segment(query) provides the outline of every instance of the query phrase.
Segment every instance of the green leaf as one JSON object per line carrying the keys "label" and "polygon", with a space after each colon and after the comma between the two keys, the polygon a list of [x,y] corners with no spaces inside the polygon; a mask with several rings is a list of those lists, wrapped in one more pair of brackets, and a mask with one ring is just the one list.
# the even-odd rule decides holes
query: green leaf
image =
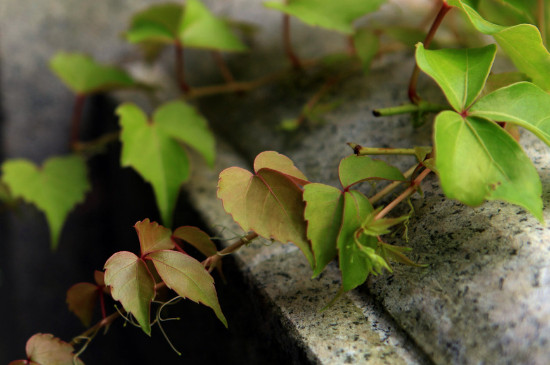
{"label": "green leaf", "polygon": [[483,1],[479,7],[475,7],[480,13],[489,16],[498,17],[495,19],[509,19],[514,21],[514,24],[521,23],[534,23],[535,21],[534,15],[536,10],[538,0],[493,0],[491,1]]}
{"label": "green leaf", "polygon": [[399,263],[410,266],[421,267],[425,267],[429,265],[415,263],[415,262],[406,257],[404,253],[413,250],[408,247],[403,247],[391,245],[383,242],[379,242],[380,248],[380,256],[384,258],[388,263],[390,259]]}
{"label": "green leaf", "polygon": [[485,86],[481,96],[482,97],[498,89],[520,82],[528,80],[525,74],[518,72],[505,72],[503,73],[491,73],[488,78]]}
{"label": "green leaf", "polygon": [[490,45],[481,48],[467,49],[455,49],[425,50],[423,44],[418,44],[416,52],[416,61],[421,70],[433,78],[443,91],[448,101],[455,110],[460,112],[466,110],[475,100],[481,92],[484,86],[495,57],[496,51],[496,45]]}
{"label": "green leaf", "polygon": [[520,24],[509,27],[505,27],[491,23],[482,18],[472,7],[460,0],[448,0],[449,5],[455,6],[463,10],[466,14],[471,22],[477,30],[485,34],[492,35],[503,50],[510,58],[519,71],[523,72],[531,78],[533,82],[545,90],[550,92],[550,54],[544,45],[539,30],[535,26],[528,24]]}
{"label": "green leaf", "polygon": [[111,294],[114,300],[120,301],[126,311],[130,313],[134,316],[145,333],[150,336],[151,335],[150,314],[150,305],[155,295],[155,282],[144,261],[131,252],[124,251],[116,253],[109,258],[105,264],[105,284],[111,287]]}
{"label": "green leaf", "polygon": [[152,222],[148,219],[144,219],[146,220],[137,222],[134,226],[137,232],[140,243],[141,251],[141,255],[143,256],[151,252],[159,250],[172,249],[176,246],[171,236],[172,234],[171,230],[160,225],[156,222]]}
{"label": "green leaf", "polygon": [[180,4],[156,4],[144,10],[135,14],[132,18],[130,26],[128,30],[125,34],[126,39],[131,43],[152,42],[171,44],[177,41],[178,28],[180,23],[183,12],[183,6]]}
{"label": "green leaf", "polygon": [[52,365],[85,365],[78,357],[75,357],[73,346],[55,337],[51,334],[46,334],[38,333],[29,338],[26,344],[26,348],[27,360],[19,360],[11,362],[10,365],[21,364]]}
{"label": "green leaf", "polygon": [[376,215],[382,210],[382,206],[369,214],[364,221],[361,226],[362,233],[368,235],[376,237],[386,234],[390,232],[389,228],[393,226],[403,222],[410,218],[408,215],[395,218],[385,218],[375,219]]}
{"label": "green leaf", "polygon": [[[387,35],[397,41],[409,47],[415,47],[417,43],[421,42],[425,39],[426,35],[425,31],[421,29],[396,25],[382,28],[380,29]],[[434,48],[440,48],[437,41],[432,41],[431,45]]]}
{"label": "green leaf", "polygon": [[186,153],[180,145],[178,141],[186,143],[200,152],[208,163],[212,166],[214,158],[214,140],[206,125],[206,121],[196,113],[193,109],[182,102],[177,101],[162,105],[155,113],[152,121],[148,121],[147,117],[140,108],[133,104],[123,104],[117,110],[122,128],[121,141],[123,145],[121,157],[121,166],[132,166],[146,181],[152,184],[163,222],[167,226],[171,226],[172,216],[180,186],[189,176],[189,161]]}
{"label": "green leaf", "polygon": [[535,85],[527,82],[520,82],[497,90],[481,99],[472,106],[469,113],[470,116],[477,116],[500,122],[510,122],[516,124],[529,130],[542,140],[548,145],[550,145],[550,95]]}
{"label": "green leaf", "polygon": [[381,180],[404,181],[405,179],[401,172],[396,168],[382,161],[372,159],[368,156],[360,156],[352,155],[341,160],[339,167],[339,176],[342,187],[346,189],[357,183],[369,180]]}
{"label": "green leaf", "polygon": [[183,17],[179,25],[178,34],[179,39],[185,47],[190,47],[211,49],[225,51],[245,51],[247,48],[242,43],[231,31],[228,25],[222,20],[216,17],[198,0],[187,0]]}
{"label": "green leaf", "polygon": [[239,167],[231,167],[221,172],[218,187],[217,197],[222,200],[224,208],[245,231],[253,231],[264,238],[277,240],[283,243],[292,242],[300,248],[308,260],[311,266],[314,267],[314,261],[306,234],[306,226],[303,216],[305,206],[302,197],[302,191],[300,186],[308,183],[306,177],[296,168],[291,160],[287,157],[272,151],[260,153],[256,158],[254,164],[255,175]]}
{"label": "green leaf", "polygon": [[[361,193],[357,191],[350,191],[344,193],[344,203],[342,224],[338,238],[337,245],[339,252],[339,257],[340,269],[342,273],[342,283],[344,291],[349,291],[361,284],[366,280],[368,274],[372,272],[373,267],[372,263],[360,248],[356,241],[356,234],[362,223],[373,210],[372,206],[367,198]],[[358,240],[365,246],[369,246],[376,245],[377,240],[375,237],[362,235]]]}
{"label": "green leaf", "polygon": [[269,8],[275,9],[296,17],[307,24],[341,32],[347,34],[354,33],[353,22],[357,19],[371,12],[376,11],[385,0],[342,0],[338,1],[330,0],[290,0],[285,2],[271,1],[264,2],[264,5]]}
{"label": "green leaf", "polygon": [[459,114],[445,110],[436,117],[434,133],[435,148],[437,152],[436,165],[444,192],[449,198],[458,200],[468,205],[477,206],[485,200],[502,200],[522,206],[528,210],[538,219],[542,222],[542,188],[537,172],[532,163],[515,140],[506,132],[496,124],[487,120],[474,117],[468,117],[463,119]]}
{"label": "green leaf", "polygon": [[313,273],[313,277],[319,275],[330,261],[336,257],[337,253],[337,249],[336,244],[342,223],[344,199],[342,191],[333,187],[327,185],[316,183],[311,183],[304,187],[303,199],[306,203],[304,217],[308,223],[307,228],[307,236],[311,242],[312,246],[312,250],[315,257],[315,268]]}
{"label": "green leaf", "polygon": [[71,286],[67,292],[66,301],[70,311],[74,313],[80,320],[85,327],[89,327],[91,324],[92,318],[99,294],[99,289],[98,285],[86,282],[82,282]]}
{"label": "green leaf", "polygon": [[180,101],[174,101],[162,105],[155,113],[153,119],[156,125],[167,134],[191,147],[198,152],[199,152],[209,166],[213,168],[215,160],[215,138],[211,130],[209,129],[207,120],[201,115],[192,106]]}
{"label": "green leaf", "polygon": [[207,257],[215,255],[217,253],[217,249],[215,245],[210,238],[208,234],[196,227],[192,226],[183,226],[176,229],[173,234],[173,237],[178,238],[190,244],[197,249],[203,254]]}
{"label": "green leaf", "polygon": [[50,229],[51,246],[54,250],[58,244],[60,233],[67,215],[76,205],[84,200],[85,193],[89,190],[90,186],[86,174],[86,165],[83,159],[75,155],[70,156],[49,158],[40,169],[30,161],[22,159],[6,160],[2,166],[3,175],[2,180],[10,189],[13,196],[17,198],[22,198],[26,201],[33,204],[41,211],[45,213]]}
{"label": "green leaf", "polygon": [[55,74],[76,94],[90,94],[120,88],[130,87],[135,85],[134,80],[124,71],[118,68],[110,66],[106,66],[98,63],[88,56],[80,53],[72,53],[58,52],[50,61],[50,67]]}
{"label": "green leaf", "polygon": [[359,30],[354,34],[353,39],[355,49],[363,67],[363,71],[366,75],[370,70],[371,64],[379,49],[379,40],[374,31],[365,28]]}
{"label": "green leaf", "polygon": [[189,256],[175,251],[162,250],[151,253],[146,257],[152,261],[160,276],[169,288],[173,290],[180,296],[203,304],[213,309],[219,320],[227,327],[227,321],[223,314],[219,304],[214,284],[214,280],[200,262]]}

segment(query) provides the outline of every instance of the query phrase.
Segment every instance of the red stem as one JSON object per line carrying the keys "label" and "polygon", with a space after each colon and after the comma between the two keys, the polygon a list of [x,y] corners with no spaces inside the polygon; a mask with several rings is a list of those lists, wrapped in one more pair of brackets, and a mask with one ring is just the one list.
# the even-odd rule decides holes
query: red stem
{"label": "red stem", "polygon": [[180,89],[183,94],[188,94],[191,89],[185,80],[184,64],[183,45],[178,40],[175,44],[175,62],[176,74],[178,85]]}
{"label": "red stem", "polygon": [[[424,47],[427,49],[431,43],[435,35],[445,16],[452,7],[448,5],[446,1],[443,1],[440,9],[430,29],[425,38],[424,42]],[[408,93],[409,99],[412,103],[417,104],[421,101],[421,98],[418,96],[416,88],[417,86],[417,82],[420,70],[417,64],[415,64],[415,67],[412,73],[408,89]]]}
{"label": "red stem", "polygon": [[220,52],[218,51],[212,51],[212,54],[215,61],[225,81],[230,84],[231,83],[235,82],[233,75],[227,65]]}
{"label": "red stem", "polygon": [[546,25],[546,16],[545,1],[543,0],[539,0],[537,1],[538,25],[539,31],[540,31],[544,46],[547,42]]}
{"label": "red stem", "polygon": [[348,36],[347,39],[347,51],[350,56],[354,56],[358,53],[357,52],[355,45],[354,37],[352,36]]}
{"label": "red stem", "polygon": [[401,202],[415,192],[422,181],[431,171],[431,170],[427,168],[423,171],[422,171],[416,179],[412,181],[411,185],[404,191],[395,199],[376,215],[375,220],[383,218],[386,215]]}
{"label": "red stem", "polygon": [[299,59],[295,53],[292,47],[290,37],[290,16],[287,14],[283,14],[283,43],[285,52],[294,69],[298,70],[302,68],[301,63]]}
{"label": "red stem", "polygon": [[106,317],[105,301],[104,297],[103,286],[98,286],[98,288],[100,296],[100,304],[102,316],[102,319],[105,319]]}
{"label": "red stem", "polygon": [[77,94],[75,99],[72,117],[71,125],[70,144],[70,148],[73,149],[75,148],[78,142],[79,138],[80,126],[82,118],[83,110],[84,105],[86,100],[86,94]]}

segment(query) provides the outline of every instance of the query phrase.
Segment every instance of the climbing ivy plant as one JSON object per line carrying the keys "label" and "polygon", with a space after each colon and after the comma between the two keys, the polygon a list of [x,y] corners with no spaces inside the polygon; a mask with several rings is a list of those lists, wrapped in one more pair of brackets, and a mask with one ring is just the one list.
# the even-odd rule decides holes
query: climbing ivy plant
{"label": "climbing ivy plant", "polygon": [[[475,207],[487,200],[501,200],[522,206],[543,223],[541,183],[536,170],[518,142],[517,127],[523,127],[550,145],[550,55],[545,47],[547,28],[545,15],[549,10],[539,2],[503,0],[499,2],[447,0],[443,4],[423,42],[416,43],[416,66],[409,85],[410,104],[375,111],[375,115],[437,113],[433,123],[433,146],[415,146],[401,149],[366,147],[350,142],[353,153],[341,160],[338,169],[340,188],[310,181],[289,158],[273,150],[260,153],[255,159],[252,172],[239,167],[229,167],[220,173],[217,194],[225,209],[247,234],[219,252],[207,233],[195,227],[185,226],[172,230],[172,217],[179,190],[190,174],[187,147],[199,153],[210,168],[215,164],[215,140],[206,120],[190,99],[217,93],[249,91],[277,78],[269,76],[254,82],[236,82],[219,52],[240,52],[249,50],[227,22],[216,16],[198,0],[188,0],[183,4],[158,4],[133,15],[125,37],[129,43],[140,45],[148,57],[159,53],[167,44],[175,49],[175,79],[181,91],[180,99],[158,105],[150,118],[137,104],[125,103],[117,108],[121,131],[93,142],[80,142],[79,127],[85,99],[92,94],[123,88],[135,88],[151,92],[155,88],[137,82],[123,69],[98,63],[82,53],[59,53],[52,58],[50,68],[75,94],[75,106],[71,122],[71,155],[47,159],[40,168],[24,159],[7,159],[1,167],[0,199],[11,206],[15,198],[34,204],[45,215],[50,228],[52,249],[57,247],[67,215],[90,191],[85,160],[102,150],[98,146],[118,140],[122,145],[120,166],[132,168],[153,187],[163,226],[146,218],[135,224],[140,252],[115,252],[94,275],[94,283],[77,283],[66,292],[69,309],[89,328],[99,302],[102,319],[68,344],[49,334],[36,334],[27,341],[26,358],[10,364],[81,364],[80,355],[98,332],[120,317],[138,326],[149,336],[153,325],[162,327],[164,307],[182,297],[208,306],[225,326],[229,325],[220,307],[210,271],[221,270],[221,258],[243,247],[258,236],[298,246],[316,277],[337,257],[342,276],[342,293],[363,284],[369,275],[392,270],[392,262],[421,267],[406,256],[408,248],[386,243],[382,237],[409,220],[410,214],[388,217],[395,207],[417,192],[428,174],[435,172],[447,197]],[[366,72],[379,49],[378,35],[383,32],[407,44],[420,35],[397,27],[377,28],[355,27],[355,20],[378,9],[384,0],[292,0],[264,2],[266,7],[283,12],[283,39],[285,52],[293,67],[284,71],[287,75],[310,67],[351,68],[333,77],[308,101],[300,116],[286,125],[287,132],[301,127],[305,119],[316,119],[323,109],[318,101],[341,80],[361,69]],[[465,49],[429,49],[436,32],[449,10],[457,8],[477,32],[491,36],[520,72],[506,76],[490,75],[497,49],[495,44]],[[314,61],[300,61],[290,43],[290,15],[310,25],[340,32],[348,37],[349,55]],[[183,47],[212,50],[227,84],[194,88],[186,83]],[[420,71],[434,79],[450,105],[441,105],[422,100],[416,89],[416,80]],[[415,155],[417,163],[405,172],[368,156],[382,154]],[[358,185],[375,181],[388,183],[369,198]],[[190,244],[206,257],[202,262],[188,255],[183,245]],[[103,297],[110,296],[122,306],[109,315]],[[172,290],[174,297],[163,301],[156,295],[163,287]],[[395,200],[382,200],[397,189],[401,189]],[[517,20],[511,24],[498,25],[498,19]]]}

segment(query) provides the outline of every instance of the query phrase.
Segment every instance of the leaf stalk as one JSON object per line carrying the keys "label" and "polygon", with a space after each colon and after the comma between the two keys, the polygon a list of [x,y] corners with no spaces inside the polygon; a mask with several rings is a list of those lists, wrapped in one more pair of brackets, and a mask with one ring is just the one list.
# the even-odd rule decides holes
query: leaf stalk
{"label": "leaf stalk", "polygon": [[[452,8],[452,7],[448,5],[446,1],[443,1],[440,9],[425,38],[423,43],[425,48],[427,49],[431,43],[435,35],[445,16]],[[409,84],[408,91],[409,100],[414,104],[418,104],[421,100],[421,99],[417,93],[417,83],[420,70],[417,64],[415,64],[415,67],[411,76]]]}

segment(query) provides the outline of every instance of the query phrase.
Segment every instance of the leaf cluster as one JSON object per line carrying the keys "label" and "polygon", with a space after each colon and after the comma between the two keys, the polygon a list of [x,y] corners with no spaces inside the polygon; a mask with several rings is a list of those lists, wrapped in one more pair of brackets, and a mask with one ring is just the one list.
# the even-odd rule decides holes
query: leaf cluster
{"label": "leaf cluster", "polygon": [[[221,172],[218,187],[218,197],[222,200],[224,208],[245,231],[253,231],[264,238],[277,240],[283,243],[291,242],[297,245],[308,260],[313,270],[313,276],[319,275],[330,261],[338,255],[344,291],[348,291],[363,283],[369,274],[378,274],[385,268],[391,270],[388,260],[401,250],[378,240],[378,236],[389,232],[388,228],[401,222],[407,218],[377,219],[369,199],[359,190],[351,190],[359,183],[377,180],[406,182],[405,178],[399,170],[379,160],[374,160],[367,156],[350,156],[342,160],[339,167],[339,175],[342,188],[338,189],[324,184],[309,182],[303,173],[297,169],[289,158],[276,152],[268,151],[258,155],[254,162],[254,174],[239,167],[231,167]],[[412,263],[403,259],[400,254],[400,262]]]}

